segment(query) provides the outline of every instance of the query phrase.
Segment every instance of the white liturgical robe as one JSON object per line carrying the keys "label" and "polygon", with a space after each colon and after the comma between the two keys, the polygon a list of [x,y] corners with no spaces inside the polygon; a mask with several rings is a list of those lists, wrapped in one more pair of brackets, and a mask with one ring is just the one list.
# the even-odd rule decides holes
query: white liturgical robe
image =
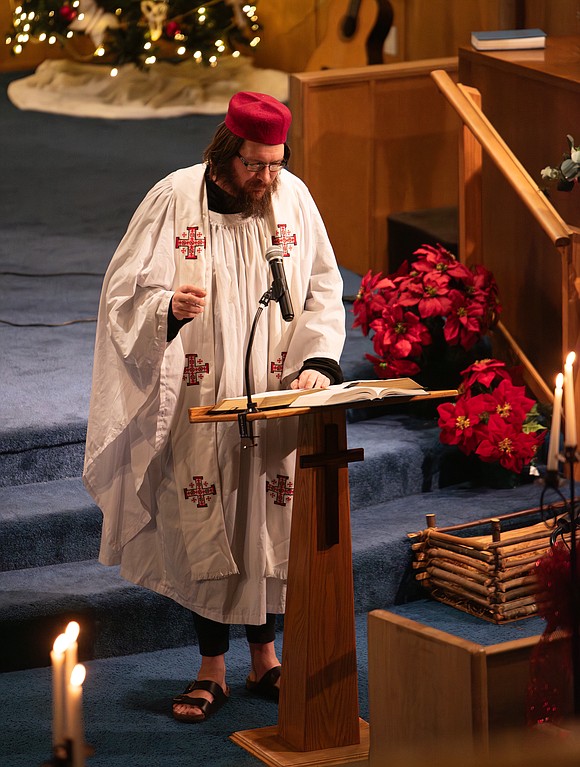
{"label": "white liturgical robe", "polygon": [[[294,472],[297,418],[273,419],[255,424],[257,447],[242,450],[238,423],[189,424],[188,409],[244,394],[244,359],[254,316],[272,281],[264,253],[273,244],[284,249],[284,266],[295,314],[293,322],[285,323],[275,302],[269,304],[258,321],[251,356],[250,379],[255,392],[287,387],[309,357],[324,357],[339,361],[345,335],[342,281],[321,217],[305,185],[287,170],[280,171],[270,217],[256,219],[208,211],[204,164],[173,172],[152,189],[137,210],[105,276],[97,326],[92,389],[83,479],[104,515],[100,562],[119,566],[122,577],[159,592],[206,617],[220,622],[263,624],[266,614],[284,611]],[[176,337],[167,342],[168,309],[174,290],[185,283],[206,289],[205,312],[182,326]]]}

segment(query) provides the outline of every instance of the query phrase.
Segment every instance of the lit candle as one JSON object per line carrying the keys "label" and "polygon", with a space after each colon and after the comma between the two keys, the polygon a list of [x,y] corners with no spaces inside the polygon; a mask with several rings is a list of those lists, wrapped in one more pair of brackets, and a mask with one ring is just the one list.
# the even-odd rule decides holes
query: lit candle
{"label": "lit candle", "polygon": [[64,672],[65,660],[65,652],[68,645],[68,639],[64,634],[60,634],[56,639],[53,645],[53,649],[50,654],[52,666],[53,724],[52,730],[53,740],[53,747],[64,745],[65,709],[65,676]]}
{"label": "lit candle", "polygon": [[85,667],[81,664],[77,664],[73,669],[68,683],[67,706],[67,737],[70,741],[71,745],[71,767],[84,767],[85,763],[85,751],[84,732],[82,710],[82,685],[84,681],[86,673]]}
{"label": "lit candle", "polygon": [[547,465],[547,471],[558,471],[558,458],[560,438],[562,407],[563,383],[563,374],[559,373],[556,378],[556,386],[554,394],[554,398],[548,454]]}
{"label": "lit candle", "polygon": [[577,447],[576,418],[573,373],[573,367],[576,356],[574,352],[570,352],[566,359],[564,370],[564,403],[565,425],[565,447]]}
{"label": "lit candle", "polygon": [[65,630],[65,635],[68,641],[65,656],[65,679],[70,680],[73,668],[74,668],[78,661],[78,645],[77,641],[80,631],[80,627],[77,621],[70,621]]}

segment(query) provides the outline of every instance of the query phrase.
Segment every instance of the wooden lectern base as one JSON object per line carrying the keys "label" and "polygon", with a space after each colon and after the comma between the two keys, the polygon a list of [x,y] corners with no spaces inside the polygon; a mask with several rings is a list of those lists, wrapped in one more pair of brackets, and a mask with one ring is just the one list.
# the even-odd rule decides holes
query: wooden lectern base
{"label": "wooden lectern base", "polygon": [[[248,420],[299,416],[297,454],[289,556],[281,683],[277,726],[237,732],[230,739],[271,767],[313,767],[317,765],[367,767],[370,741],[368,724],[359,718],[349,489],[348,463],[364,459],[363,449],[348,449],[345,412],[348,405],[275,410],[248,414]],[[190,421],[194,423],[214,420],[202,409],[190,409]],[[436,396],[455,396],[456,392],[447,391],[410,398],[420,399]],[[216,420],[234,420],[235,414],[219,414]]]}
{"label": "wooden lectern base", "polygon": [[360,734],[360,744],[309,751],[297,751],[286,744],[278,736],[278,726],[274,726],[237,732],[229,737],[232,741],[271,767],[341,767],[345,765],[352,767],[368,767],[370,732],[368,723],[359,718]]}

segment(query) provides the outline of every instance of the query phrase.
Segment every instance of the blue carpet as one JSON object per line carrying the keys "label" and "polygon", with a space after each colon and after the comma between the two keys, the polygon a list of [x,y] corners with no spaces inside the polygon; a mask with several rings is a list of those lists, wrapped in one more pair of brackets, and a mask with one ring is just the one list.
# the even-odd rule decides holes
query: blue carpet
{"label": "blue carpet", "polygon": [[[124,767],[128,764],[138,767],[188,767],[192,764],[211,764],[215,767],[258,765],[258,761],[230,741],[228,736],[236,731],[270,726],[277,723],[277,708],[275,704],[249,696],[243,686],[248,671],[246,647],[244,639],[233,639],[228,657],[228,680],[232,694],[231,700],[216,716],[202,725],[187,725],[175,722],[170,715],[170,703],[172,696],[183,689],[194,671],[195,649],[188,647],[88,662],[84,693],[84,711],[86,738],[96,751],[87,763],[89,767]],[[50,755],[51,689],[49,668],[6,673],[0,676],[0,697],[11,704],[4,707],[2,731],[0,737],[0,763],[6,767],[29,767],[40,764]],[[420,600],[411,604],[390,608],[391,612],[484,646],[542,634],[543,622],[539,617],[496,626],[435,602]],[[366,616],[361,615],[356,620],[360,717],[369,721],[366,635]],[[280,637],[276,644],[281,652]]]}
{"label": "blue carpet", "polygon": [[[248,670],[245,639],[233,639],[228,657],[228,681],[232,695],[231,699],[217,715],[203,724],[191,725],[175,722],[171,716],[171,697],[183,690],[194,674],[195,650],[187,648],[154,652],[89,662],[83,696],[86,739],[95,748],[95,754],[87,761],[88,767],[189,767],[193,764],[223,767],[256,765],[261,763],[228,739],[232,732],[274,725],[277,721],[277,707],[274,703],[251,697],[243,687]],[[50,755],[51,690],[50,669],[40,669],[0,674],[0,698],[11,703],[4,707],[0,744],[0,763],[5,767],[39,767]],[[368,722],[367,686],[366,617],[361,616],[357,622],[360,714]]]}
{"label": "blue carpet", "polygon": [[541,635],[544,631],[546,625],[544,620],[536,615],[532,617],[499,625],[488,622],[466,613],[462,613],[460,618],[455,608],[427,599],[422,599],[403,605],[389,607],[389,612],[468,641],[484,646],[488,646]]}

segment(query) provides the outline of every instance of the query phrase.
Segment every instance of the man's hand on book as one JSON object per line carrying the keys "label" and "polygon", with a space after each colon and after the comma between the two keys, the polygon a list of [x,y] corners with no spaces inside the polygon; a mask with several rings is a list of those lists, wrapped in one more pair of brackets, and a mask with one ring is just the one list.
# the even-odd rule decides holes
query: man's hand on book
{"label": "man's hand on book", "polygon": [[291,389],[301,389],[328,388],[330,384],[330,378],[315,370],[310,370],[308,369],[303,371],[298,377],[291,382]]}

